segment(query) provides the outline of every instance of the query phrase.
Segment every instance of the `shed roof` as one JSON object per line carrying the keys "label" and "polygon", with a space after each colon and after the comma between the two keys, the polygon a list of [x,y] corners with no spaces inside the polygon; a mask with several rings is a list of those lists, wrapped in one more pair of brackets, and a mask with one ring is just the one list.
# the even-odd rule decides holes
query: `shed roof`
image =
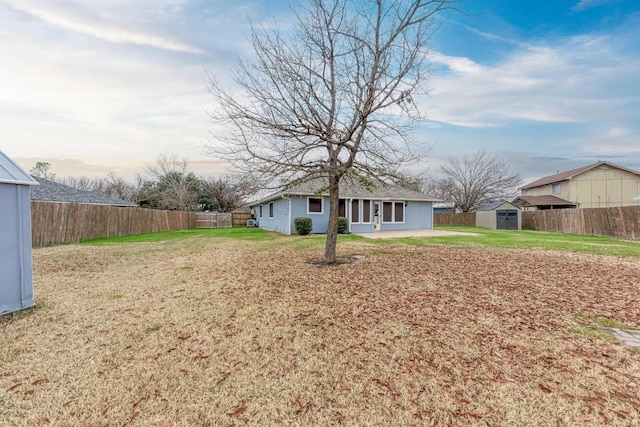
{"label": "shed roof", "polygon": [[0,150],[0,183],[10,183],[24,185],[38,185],[38,183],[16,163],[4,153]]}
{"label": "shed roof", "polygon": [[489,211],[494,210],[501,206],[505,204],[507,204],[511,206],[515,209],[519,209],[518,207],[512,204],[512,203],[505,200],[501,200],[494,202],[484,205],[476,210],[479,211]]}
{"label": "shed roof", "polygon": [[[401,201],[427,201],[436,202],[441,200],[410,189],[396,185],[385,183],[381,181],[375,183],[374,188],[370,190],[359,184],[356,180],[345,178],[340,181],[339,195],[343,199],[368,199]],[[327,185],[326,180],[319,179],[315,179],[272,194],[264,198],[251,203],[251,205],[261,204],[269,201],[293,195],[298,196],[311,196],[318,195],[318,192],[324,196],[328,195]]]}
{"label": "shed roof", "polygon": [[560,172],[552,175],[546,176],[521,187],[519,188],[523,190],[542,186],[571,179],[575,176],[602,165],[606,165],[615,168],[620,169],[640,176],[640,172],[605,161],[599,161],[599,162],[563,172]]}
{"label": "shed roof", "polygon": [[59,183],[38,177],[33,177],[40,185],[31,191],[31,201],[42,201],[95,204],[116,206],[125,207],[138,207],[137,204],[97,192],[81,190]]}

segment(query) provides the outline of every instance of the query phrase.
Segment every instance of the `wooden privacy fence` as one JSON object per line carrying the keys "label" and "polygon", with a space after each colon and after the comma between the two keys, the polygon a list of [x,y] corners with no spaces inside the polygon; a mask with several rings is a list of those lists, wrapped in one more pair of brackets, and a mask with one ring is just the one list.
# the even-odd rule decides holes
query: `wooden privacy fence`
{"label": "wooden privacy fence", "polygon": [[434,226],[476,226],[476,216],[474,211],[470,213],[438,213],[434,214]]}
{"label": "wooden privacy fence", "polygon": [[563,209],[532,211],[522,212],[522,228],[535,230],[583,235],[605,236],[626,239],[640,239],[640,207],[635,205],[630,207],[602,208],[574,209]]}
{"label": "wooden privacy fence", "polygon": [[248,219],[252,217],[252,213],[246,213],[242,212],[238,213],[220,213],[198,212],[196,213],[195,226],[197,228],[212,228],[235,227],[245,227]]}
{"label": "wooden privacy fence", "polygon": [[234,212],[233,215],[233,227],[246,227],[247,223],[247,220],[251,219],[253,215],[249,212]]}
{"label": "wooden privacy fence", "polygon": [[195,228],[216,228],[233,227],[233,218],[231,213],[218,213],[196,212],[196,221]]}
{"label": "wooden privacy fence", "polygon": [[127,208],[102,205],[71,203],[37,202],[33,201],[31,205],[32,235],[32,247],[39,247],[67,243],[74,243],[84,240],[101,237],[113,237],[154,232],[195,228],[195,212],[157,210],[138,208]]}

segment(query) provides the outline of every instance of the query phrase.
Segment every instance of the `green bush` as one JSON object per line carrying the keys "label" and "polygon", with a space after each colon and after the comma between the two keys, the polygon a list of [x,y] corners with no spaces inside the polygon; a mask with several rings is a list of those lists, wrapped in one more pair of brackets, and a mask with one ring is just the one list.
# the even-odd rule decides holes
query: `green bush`
{"label": "green bush", "polygon": [[312,219],[308,217],[298,217],[294,219],[294,225],[297,233],[301,235],[306,235],[310,233],[312,229]]}
{"label": "green bush", "polygon": [[339,235],[340,234],[346,234],[349,232],[348,229],[348,219],[345,217],[339,217],[337,227]]}

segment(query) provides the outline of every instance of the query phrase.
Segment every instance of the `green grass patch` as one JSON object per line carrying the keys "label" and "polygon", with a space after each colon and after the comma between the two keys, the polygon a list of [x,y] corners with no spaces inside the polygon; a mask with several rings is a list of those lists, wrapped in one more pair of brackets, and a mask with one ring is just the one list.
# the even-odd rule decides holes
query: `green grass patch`
{"label": "green grass patch", "polygon": [[81,242],[81,244],[86,245],[116,244],[129,243],[152,242],[159,242],[198,237],[228,239],[263,240],[271,240],[276,238],[280,234],[256,228],[237,227],[235,228],[195,229],[159,232],[117,237],[92,239]]}
{"label": "green grass patch", "polygon": [[578,314],[579,323],[586,326],[590,327],[599,328],[614,328],[630,330],[635,330],[640,329],[614,319],[602,316],[596,316],[590,315],[583,313]]}
{"label": "green grass patch", "polygon": [[[595,316],[582,313],[577,314],[577,326],[574,327],[574,330],[581,334],[611,342],[620,342],[609,329],[614,328],[626,330],[635,330],[639,329],[614,319],[602,316]],[[640,348],[633,348],[637,351],[640,351]]]}
{"label": "green grass patch", "polygon": [[608,255],[640,257],[640,242],[625,241],[607,237],[577,235],[524,230],[513,231],[501,230],[491,230],[473,227],[437,227],[437,229],[473,233],[477,236],[451,236],[437,237],[392,239],[404,243],[418,245],[443,245],[467,247],[478,246],[535,249],[543,249],[603,255]]}
{"label": "green grass patch", "polygon": [[606,341],[613,342],[618,341],[611,332],[602,328],[598,327],[583,325],[578,325],[575,329],[578,333],[599,339],[602,339]]}
{"label": "green grass patch", "polygon": [[[370,244],[383,246],[401,243],[420,246],[441,245],[464,247],[493,247],[531,249],[543,249],[602,255],[640,257],[640,242],[626,241],[605,237],[576,235],[523,230],[518,231],[490,230],[473,227],[438,227],[436,229],[473,233],[473,236],[453,236],[385,239],[366,239],[360,236],[349,234],[338,236],[338,242],[365,241]],[[301,249],[310,249],[324,244],[327,236],[319,234],[302,236],[296,235],[286,235],[257,228],[235,227],[237,228],[195,229],[161,232],[110,238],[99,238],[84,241],[80,244],[89,245],[114,244],[148,242],[160,242],[190,238],[239,239],[253,241],[271,241],[274,246],[291,245]]]}

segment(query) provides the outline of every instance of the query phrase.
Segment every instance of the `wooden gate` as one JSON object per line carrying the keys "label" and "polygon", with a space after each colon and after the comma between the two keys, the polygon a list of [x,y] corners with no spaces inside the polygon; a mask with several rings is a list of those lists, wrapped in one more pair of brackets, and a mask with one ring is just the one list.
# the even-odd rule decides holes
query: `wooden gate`
{"label": "wooden gate", "polygon": [[219,213],[197,212],[196,215],[196,228],[218,228],[233,227],[233,213]]}

